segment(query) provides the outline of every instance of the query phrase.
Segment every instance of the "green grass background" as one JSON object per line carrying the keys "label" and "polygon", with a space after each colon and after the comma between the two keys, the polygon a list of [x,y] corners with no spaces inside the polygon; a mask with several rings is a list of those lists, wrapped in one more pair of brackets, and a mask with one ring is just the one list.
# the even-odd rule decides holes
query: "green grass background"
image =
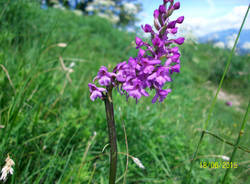
{"label": "green grass background", "polygon": [[[8,1],[0,0],[0,64],[6,68],[14,87],[12,87],[5,71],[0,68],[0,124],[5,126],[0,132],[0,165],[4,166],[4,161],[8,153],[15,162],[14,175],[9,178],[7,183],[96,183],[104,184],[108,183],[109,158],[109,147],[101,154],[103,148],[108,142],[104,103],[99,100],[94,102],[90,101],[87,84],[92,81],[100,66],[104,65],[111,69],[118,63],[136,55],[136,51],[131,43],[134,39],[134,34],[119,30],[106,20],[96,17],[78,16],[71,12],[54,9],[41,10],[38,4],[27,1]],[[229,51],[215,48],[208,44],[198,44],[192,41],[188,41],[181,47],[182,57],[182,64],[181,73],[174,76],[174,80],[170,85],[172,92],[162,104],[152,104],[150,98],[142,98],[137,105],[132,98],[127,102],[125,96],[121,96],[114,90],[114,103],[119,152],[125,153],[126,149],[124,133],[122,123],[125,123],[128,142],[129,154],[140,159],[146,169],[140,169],[130,158],[126,180],[128,184],[177,183],[185,183],[185,177],[190,167],[190,160],[194,152],[199,139],[201,129],[206,118],[214,94],[211,85],[216,89],[224,68]],[[208,129],[231,142],[235,142],[249,97],[250,66],[249,61],[249,55],[242,56],[234,55],[230,69],[223,86],[223,91],[240,96],[241,104],[238,108],[225,106],[225,101],[218,100],[209,123]],[[210,155],[225,155],[230,156],[233,148],[205,134],[192,175],[192,183],[218,183],[225,173],[225,169],[200,168],[200,162],[224,162],[220,159]],[[233,169],[229,177],[228,183],[250,183],[249,174],[250,155],[238,149],[235,162],[240,165],[237,169]],[[126,158],[125,154],[119,154],[118,163],[118,184],[123,182],[122,176],[126,167]],[[74,72],[70,74],[72,80],[70,84],[59,62],[60,55],[67,67],[75,61]],[[250,147],[249,117],[241,143],[245,147]],[[56,43],[68,43],[66,48],[56,47]],[[90,141],[95,131],[97,134],[94,140]],[[91,144],[90,149],[86,150],[89,140]]]}

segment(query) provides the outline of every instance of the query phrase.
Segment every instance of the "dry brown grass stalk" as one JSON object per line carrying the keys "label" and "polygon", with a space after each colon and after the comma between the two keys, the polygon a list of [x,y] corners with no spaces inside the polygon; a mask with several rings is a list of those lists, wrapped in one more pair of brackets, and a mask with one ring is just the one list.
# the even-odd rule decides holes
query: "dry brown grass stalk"
{"label": "dry brown grass stalk", "polygon": [[14,92],[15,95],[15,89],[9,74],[7,69],[1,64],[0,65],[5,73],[12,88]]}

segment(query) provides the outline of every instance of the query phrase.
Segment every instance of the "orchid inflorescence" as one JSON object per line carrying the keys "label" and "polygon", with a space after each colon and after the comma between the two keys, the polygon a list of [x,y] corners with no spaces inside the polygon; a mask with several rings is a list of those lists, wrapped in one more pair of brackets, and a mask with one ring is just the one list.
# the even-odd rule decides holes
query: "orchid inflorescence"
{"label": "orchid inflorescence", "polygon": [[180,73],[180,53],[177,46],[171,47],[172,44],[182,45],[185,39],[182,37],[175,39],[170,39],[168,35],[175,35],[178,29],[175,25],[183,23],[184,15],[171,22],[169,18],[174,11],[180,8],[180,3],[178,2],[174,3],[174,0],[163,0],[163,4],[159,6],[159,8],[154,11],[154,29],[148,24],[142,26],[143,32],[151,34],[151,43],[147,43],[138,37],[135,38],[136,48],[138,51],[137,57],[131,57],[127,60],[116,65],[112,72],[108,72],[107,68],[103,65],[99,70],[98,75],[94,78],[93,82],[97,80],[101,86],[105,86],[107,88],[98,87],[94,84],[90,83],[88,84],[91,94],[90,98],[93,102],[97,98],[103,99],[106,95],[108,89],[117,88],[120,93],[124,94],[128,97],[132,97],[136,99],[136,101],[142,97],[140,96],[150,96],[146,90],[147,88],[155,90],[155,95],[152,100],[154,104],[157,100],[161,103],[172,90],[163,88],[166,83],[172,81],[171,76],[174,72]]}

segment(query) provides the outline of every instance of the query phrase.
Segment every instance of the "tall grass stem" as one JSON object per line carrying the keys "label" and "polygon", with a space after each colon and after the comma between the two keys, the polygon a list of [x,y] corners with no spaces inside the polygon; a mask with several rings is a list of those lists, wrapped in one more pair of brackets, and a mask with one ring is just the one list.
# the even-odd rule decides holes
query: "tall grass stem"
{"label": "tall grass stem", "polygon": [[240,35],[244,25],[249,11],[249,7],[250,5],[249,5],[244,17],[244,18],[241,25],[240,29],[238,33],[232,49],[228,58],[227,63],[225,68],[221,79],[215,95],[212,102],[211,107],[210,107],[207,119],[203,127],[203,129],[206,129],[209,121],[211,117],[216,101],[221,88],[225,77],[229,69],[231,62],[233,54],[235,51]]}
{"label": "tall grass stem", "polygon": [[217,97],[221,88],[225,77],[229,69],[231,62],[233,54],[235,51],[237,43],[238,43],[239,37],[245,23],[249,10],[250,4],[246,12],[243,20],[239,31],[237,35],[237,37],[234,43],[234,45],[229,55],[226,66],[224,70],[223,74],[218,87],[215,95],[212,101],[211,105],[209,109],[208,115],[204,125],[203,126],[203,130],[195,152],[191,161],[191,164],[190,169],[188,175],[188,183],[190,183],[191,174],[193,167],[194,162],[196,158],[198,151],[204,136],[204,130],[206,130],[207,126],[212,114],[215,104],[217,100]]}
{"label": "tall grass stem", "polygon": [[[246,108],[246,112],[243,119],[240,130],[238,134],[238,137],[235,145],[231,156],[230,159],[229,163],[232,163],[234,160],[235,155],[239,144],[242,136],[244,134],[244,130],[248,114],[249,111],[250,101],[249,99],[247,110]],[[230,170],[230,166],[229,169],[228,167],[223,178],[222,183],[223,184],[225,183]]]}

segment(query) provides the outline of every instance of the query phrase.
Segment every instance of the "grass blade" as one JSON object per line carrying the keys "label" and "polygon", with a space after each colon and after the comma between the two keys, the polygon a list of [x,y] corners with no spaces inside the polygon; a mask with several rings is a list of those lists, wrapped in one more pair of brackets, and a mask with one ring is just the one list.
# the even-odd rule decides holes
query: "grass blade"
{"label": "grass blade", "polygon": [[[227,63],[225,68],[221,79],[215,95],[212,101],[212,103],[209,110],[208,115],[208,116],[203,127],[203,130],[204,130],[207,128],[207,125],[211,117],[215,104],[217,100],[217,97],[221,88],[225,77],[229,69],[229,65],[230,66],[233,54],[235,52],[236,46],[238,42],[240,35],[241,32],[245,23],[249,10],[250,4],[246,12],[243,20],[239,31],[237,35],[237,37],[234,43],[234,45],[232,49],[228,58]],[[194,161],[196,158],[199,148],[204,136],[204,131],[202,133],[195,152],[192,159],[190,169],[188,175],[188,183],[190,183],[191,174],[193,167]]]}
{"label": "grass blade", "polygon": [[[230,163],[234,161],[235,154],[237,150],[239,144],[242,136],[243,135],[246,122],[248,114],[250,103],[250,99],[248,105],[246,112],[244,116],[243,121],[241,125],[241,126],[238,136],[234,149],[230,158],[229,164]],[[223,178],[222,184],[224,184],[226,180],[229,173],[231,167],[227,168],[227,169]]]}

